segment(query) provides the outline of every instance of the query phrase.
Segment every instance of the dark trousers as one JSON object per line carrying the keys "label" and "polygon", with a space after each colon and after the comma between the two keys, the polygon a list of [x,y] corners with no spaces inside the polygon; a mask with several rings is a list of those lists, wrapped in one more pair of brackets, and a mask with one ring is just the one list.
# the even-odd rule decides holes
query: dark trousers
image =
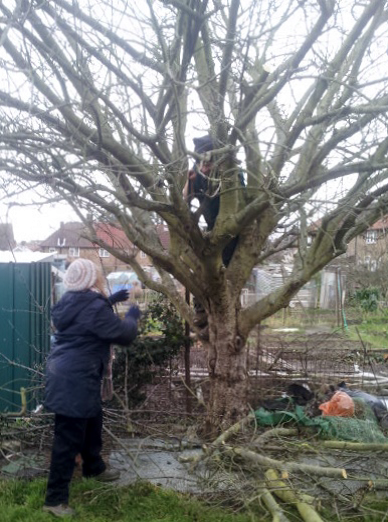
{"label": "dark trousers", "polygon": [[222,253],[222,257],[223,263],[225,267],[229,267],[228,266],[231,260],[237,245],[238,241],[238,236],[234,238],[225,246],[225,247]]}
{"label": "dark trousers", "polygon": [[[225,267],[228,267],[238,242],[238,237],[235,237],[226,245],[222,253],[222,257],[223,263]],[[205,312],[205,310],[201,303],[200,304],[194,296],[193,302],[195,311],[198,315]],[[204,324],[208,324],[206,320]]]}
{"label": "dark trousers", "polygon": [[102,447],[102,411],[98,416],[91,418],[74,418],[56,414],[55,419],[54,439],[52,451],[50,470],[46,495],[45,505],[52,506],[60,504],[67,504],[69,496],[69,487],[75,465],[75,459],[78,454],[81,454],[83,461],[83,476],[88,477],[94,476],[103,472],[106,468],[105,464],[100,455]]}

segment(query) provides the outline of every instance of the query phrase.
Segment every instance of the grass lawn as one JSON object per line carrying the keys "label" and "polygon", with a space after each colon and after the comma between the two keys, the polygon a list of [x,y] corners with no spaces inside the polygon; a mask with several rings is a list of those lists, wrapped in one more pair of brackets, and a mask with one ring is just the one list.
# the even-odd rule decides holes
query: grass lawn
{"label": "grass lawn", "polygon": [[356,325],[349,325],[348,334],[350,338],[358,341],[360,337],[367,347],[376,350],[388,351],[388,318],[387,314],[377,313],[372,313],[364,314],[362,322]]}
{"label": "grass lawn", "polygon": [[[73,480],[71,488],[70,505],[77,510],[77,516],[58,518],[42,511],[46,484],[45,480],[40,479],[31,481],[15,480],[0,481],[0,522],[46,522],[60,520],[79,522],[270,522],[273,518],[259,507],[260,502],[258,498],[255,506],[251,505],[249,511],[235,513],[230,509],[218,507],[211,507],[193,497],[161,489],[148,483],[139,483],[126,487],[108,486],[92,480]],[[387,509],[387,501],[374,502],[367,508],[357,513],[351,511],[340,518],[334,513],[329,513],[326,509],[321,515],[326,522],[381,522]],[[300,516],[289,506],[284,506],[289,522],[301,522]]]}
{"label": "grass lawn", "polygon": [[[347,329],[343,329],[343,334],[349,339],[359,342],[361,337],[361,339],[368,349],[386,351],[388,355],[388,310],[384,309],[373,312],[363,312],[359,309],[345,308],[345,314],[348,319],[358,318],[356,325],[350,319]],[[333,332],[340,333],[342,329],[337,325],[336,313],[332,310],[321,310],[305,309],[303,313],[298,315],[278,313],[264,321],[264,324],[272,328],[278,328],[297,327],[301,334],[308,328],[321,326],[331,327]],[[287,335],[285,332],[285,338],[287,341]]]}
{"label": "grass lawn", "polygon": [[[212,508],[192,497],[164,490],[146,483],[139,483],[132,486],[121,487],[104,485],[92,480],[74,480],[71,489],[70,504],[77,512],[77,518],[66,517],[62,520],[75,520],[79,522],[171,522],[252,522],[252,520],[266,520],[265,515],[255,518],[252,513],[238,514],[226,509]],[[47,513],[42,512],[46,484],[44,480],[23,481],[14,480],[0,482],[0,522],[43,522],[60,520]]]}

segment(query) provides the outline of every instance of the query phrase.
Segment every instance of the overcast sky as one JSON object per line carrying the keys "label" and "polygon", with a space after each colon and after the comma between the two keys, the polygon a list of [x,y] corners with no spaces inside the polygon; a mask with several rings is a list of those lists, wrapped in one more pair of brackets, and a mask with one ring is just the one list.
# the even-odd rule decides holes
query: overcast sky
{"label": "overcast sky", "polygon": [[[70,208],[64,204],[52,206],[19,206],[9,209],[0,198],[0,223],[12,223],[16,241],[43,240],[60,227],[61,221],[78,221],[78,218]],[[277,61],[282,62],[284,56],[281,51],[288,46],[290,42],[294,45],[296,40],[304,35],[304,23],[308,23],[302,18],[299,24],[295,22],[295,16],[302,16],[297,10],[287,23],[282,28],[284,35],[279,44],[281,48],[275,47],[272,55],[268,50],[269,63],[267,68],[271,69],[277,65]],[[191,97],[191,111],[190,124],[192,128],[187,129],[188,140],[186,145],[191,146],[191,136],[202,136],[206,132],[198,130],[207,128],[206,122],[197,117],[202,112],[197,110],[197,103],[200,108],[193,91]],[[322,44],[324,50],[328,40],[334,41],[337,32],[333,29],[322,36]],[[326,185],[323,189],[322,197],[318,194],[317,199],[327,199],[331,202],[334,198],[334,190],[329,193]],[[292,100],[292,91],[284,89],[283,109],[285,110],[289,101]],[[264,135],[267,123],[266,119],[262,117],[261,122],[260,137]],[[341,21],[341,25],[346,27],[346,21],[351,24],[353,20],[350,16]],[[308,80],[304,79],[302,83],[293,82],[294,86],[302,85],[306,81],[313,82],[313,77]],[[343,0],[344,5],[353,6],[352,0]],[[279,9],[277,16],[282,16],[283,10]],[[267,142],[271,144],[273,136],[269,136]],[[132,35],[142,39],[143,35]],[[362,9],[360,4],[354,9]],[[32,195],[29,201],[37,198]],[[274,13],[272,23],[276,22]],[[314,19],[312,17],[309,23],[313,23]],[[193,114],[197,115],[193,122]],[[345,8],[343,13],[349,13]],[[139,6],[146,7],[140,2]],[[301,88],[300,93],[306,90]],[[8,75],[4,79],[8,81]],[[252,23],[256,23],[256,18]]]}
{"label": "overcast sky", "polygon": [[45,239],[59,228],[61,221],[65,222],[70,221],[80,221],[74,213],[67,205],[62,204],[58,204],[54,206],[33,206],[13,207],[8,211],[4,203],[0,202],[0,223],[11,223],[13,227],[14,235],[15,240],[19,243],[22,241],[41,240]]}

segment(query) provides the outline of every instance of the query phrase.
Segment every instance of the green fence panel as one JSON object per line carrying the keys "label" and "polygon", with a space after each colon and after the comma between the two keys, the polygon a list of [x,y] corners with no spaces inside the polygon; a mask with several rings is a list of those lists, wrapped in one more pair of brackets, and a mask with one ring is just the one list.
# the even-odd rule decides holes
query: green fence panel
{"label": "green fence panel", "polygon": [[43,375],[43,365],[49,349],[50,339],[51,274],[51,263],[0,263],[0,408],[0,412],[18,412],[21,408],[21,401],[20,388],[27,388],[27,406],[29,410],[34,408],[42,395]]}

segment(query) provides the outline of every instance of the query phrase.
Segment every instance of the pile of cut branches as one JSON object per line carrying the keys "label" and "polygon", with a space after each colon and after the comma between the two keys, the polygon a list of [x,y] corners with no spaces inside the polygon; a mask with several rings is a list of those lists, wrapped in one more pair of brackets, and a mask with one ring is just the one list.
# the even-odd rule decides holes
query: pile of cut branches
{"label": "pile of cut branches", "polygon": [[201,468],[221,467],[229,474],[235,474],[235,481],[229,479],[229,484],[244,484],[243,489],[250,492],[251,499],[244,498],[244,504],[258,502],[271,514],[273,522],[282,522],[299,520],[309,522],[328,520],[370,520],[369,515],[373,513],[377,520],[382,520],[386,512],[379,512],[374,508],[378,502],[378,497],[388,496],[388,475],[382,464],[385,459],[384,455],[388,450],[388,443],[362,443],[320,439],[315,431],[307,428],[295,427],[277,427],[266,429],[258,428],[253,412],[225,431],[210,444],[202,446],[201,454],[181,460],[190,464],[191,471],[195,473]]}

